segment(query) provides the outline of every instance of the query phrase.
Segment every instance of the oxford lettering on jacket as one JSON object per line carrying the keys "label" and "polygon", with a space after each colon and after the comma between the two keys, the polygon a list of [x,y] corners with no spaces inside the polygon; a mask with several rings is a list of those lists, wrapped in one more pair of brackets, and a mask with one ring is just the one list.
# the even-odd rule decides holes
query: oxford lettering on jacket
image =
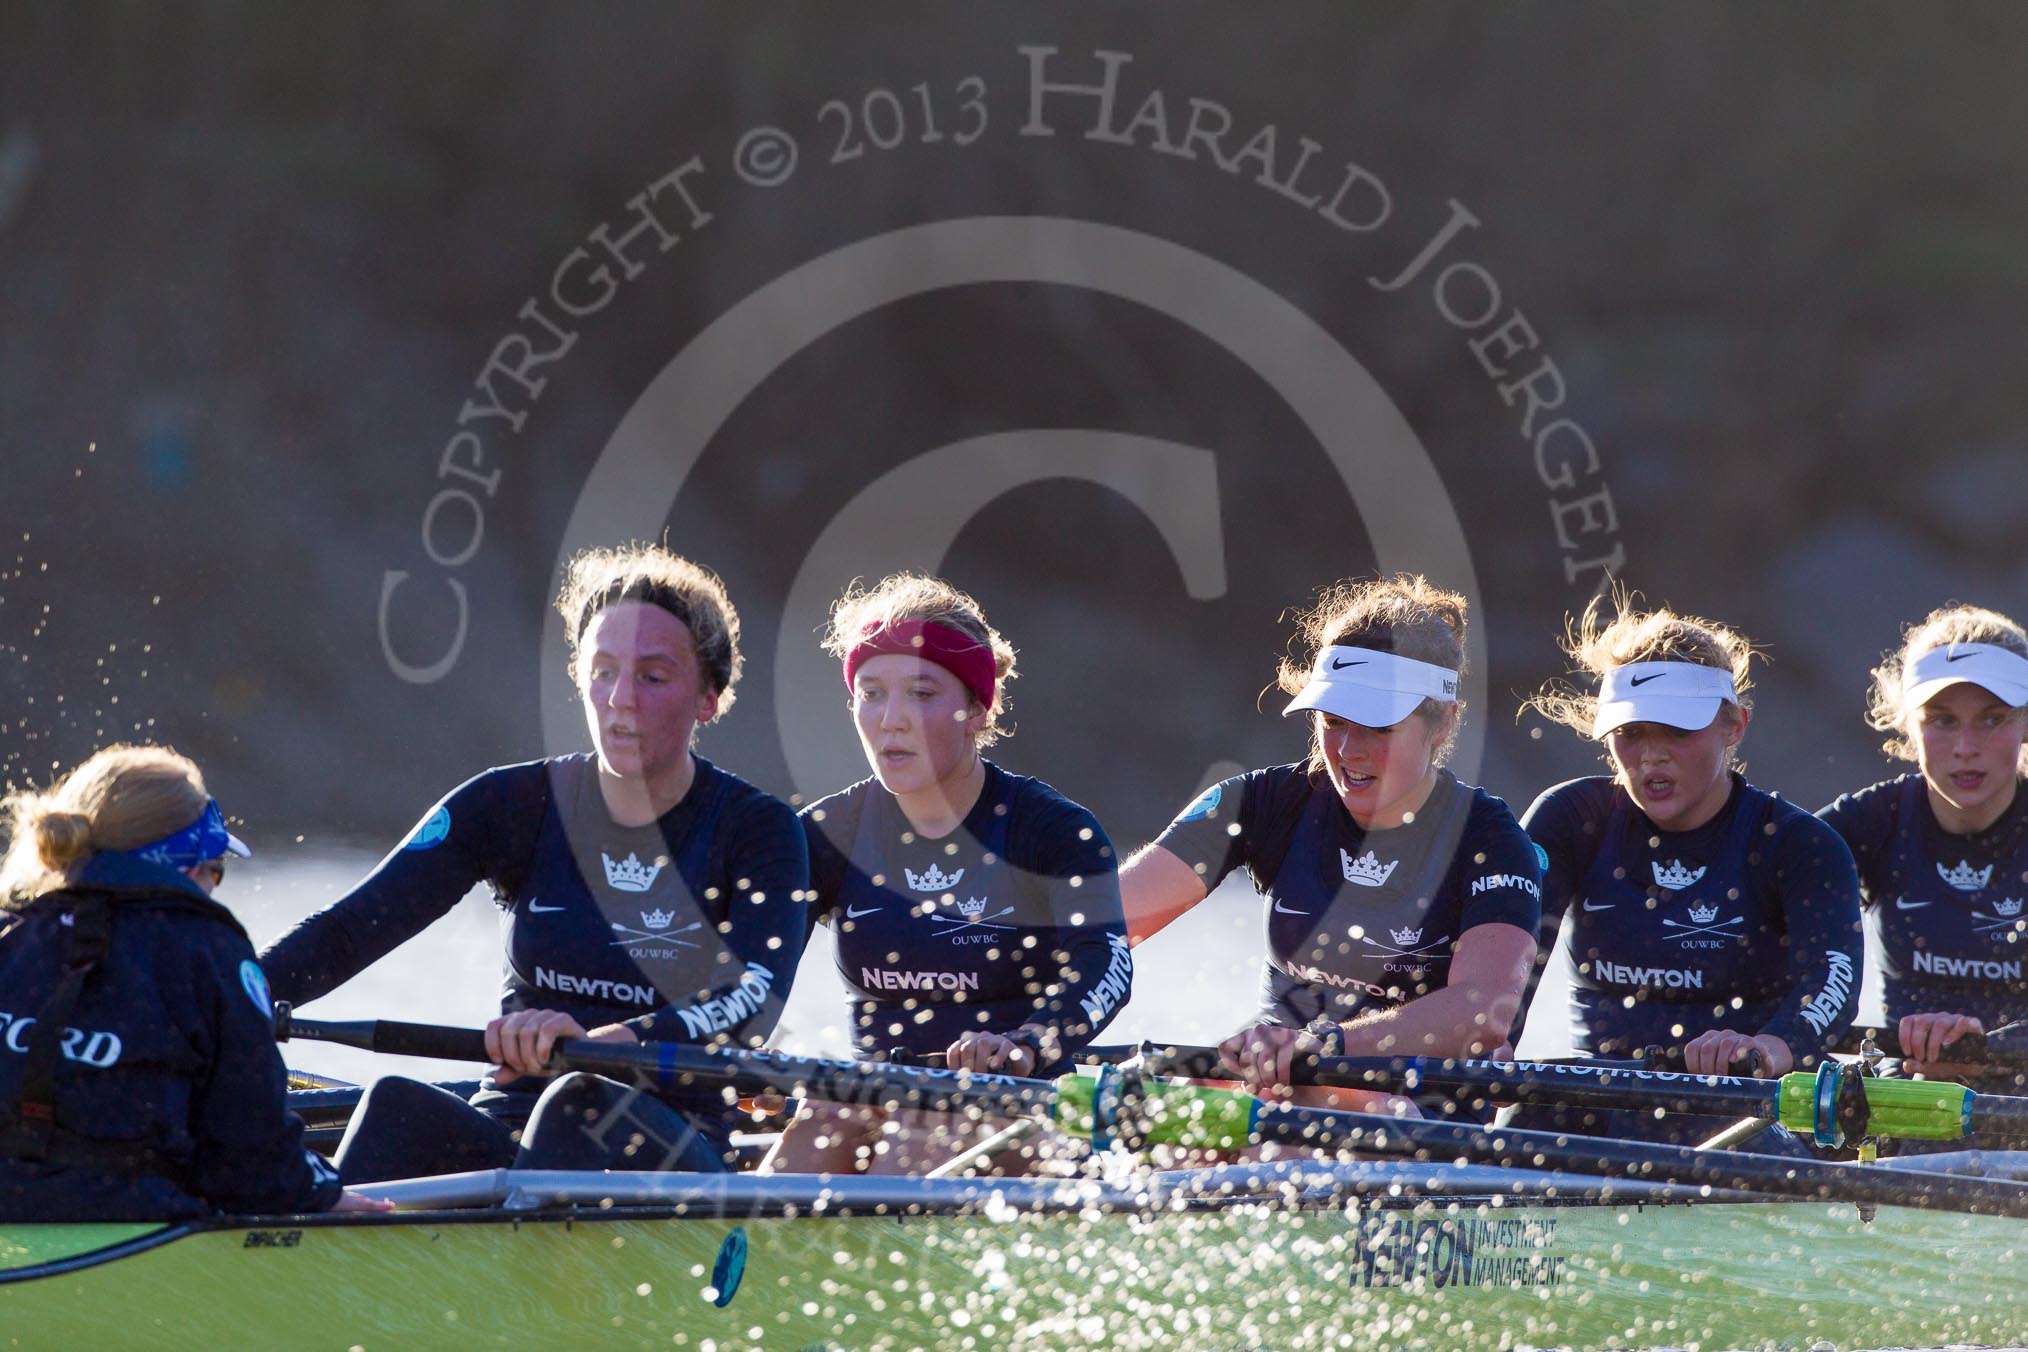
{"label": "oxford lettering on jacket", "polygon": [[[121,1040],[115,1032],[65,1027],[60,1044],[60,1053],[65,1060],[100,1068],[110,1067],[119,1061],[123,1048]],[[26,1054],[36,1019],[0,1011],[0,1045],[17,1054]]]}

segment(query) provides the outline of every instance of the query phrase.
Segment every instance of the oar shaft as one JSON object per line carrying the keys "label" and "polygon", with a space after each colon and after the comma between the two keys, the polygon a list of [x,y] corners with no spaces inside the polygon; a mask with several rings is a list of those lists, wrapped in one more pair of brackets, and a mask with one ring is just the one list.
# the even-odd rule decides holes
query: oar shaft
{"label": "oar shaft", "polygon": [[1968,1106],[1970,1133],[1978,1137],[1976,1144],[1998,1148],[2019,1149],[2028,1146],[2028,1098],[1972,1093]]}
{"label": "oar shaft", "polygon": [[[1545,1104],[1579,1107],[1639,1107],[1666,1111],[1774,1120],[1779,1098],[1779,1082],[1648,1069],[1638,1061],[1543,1061],[1509,1062],[1401,1057],[1300,1057],[1290,1067],[1294,1084],[1373,1090],[1465,1104],[1487,1102]],[[1155,1046],[1149,1056],[1157,1072],[1202,1076],[1220,1075],[1215,1048],[1180,1046]],[[1089,1058],[1105,1064],[1129,1059],[1134,1047],[1087,1048]]]}
{"label": "oar shaft", "polygon": [[[1289,1075],[1293,1083],[1394,1093],[1476,1107],[1494,1102],[1602,1109],[1627,1108],[1667,1113],[1776,1121],[1819,1145],[1834,1146],[1864,1136],[1946,1140],[1962,1138],[1969,1130],[1984,1130],[1989,1144],[2004,1146],[2028,1142],[2028,1100],[1974,1096],[1959,1085],[1866,1077],[1832,1062],[1814,1072],[1794,1072],[1778,1080],[1698,1075],[1619,1061],[1538,1061],[1504,1062],[1425,1058],[1303,1057],[1295,1059]],[[1202,1074],[1210,1048],[1148,1047],[1144,1053],[1154,1069]],[[1110,1061],[1115,1048],[1103,1048],[1096,1059]]]}
{"label": "oar shaft", "polygon": [[1591,1065],[1537,1062],[1395,1061],[1364,1058],[1321,1058],[1305,1077],[1310,1083],[1339,1087],[1380,1089],[1417,1096],[1437,1096],[1461,1103],[1494,1102],[1608,1108],[1636,1107],[1673,1113],[1774,1119],[1780,1091],[1778,1082]]}
{"label": "oar shaft", "polygon": [[[830,1061],[769,1052],[726,1053],[668,1043],[645,1044],[569,1039],[558,1042],[551,1060],[555,1068],[585,1071],[622,1079],[646,1079],[660,1087],[729,1086],[744,1094],[770,1090],[789,1096],[888,1106],[913,1106],[948,1112],[976,1106],[1010,1116],[1053,1112],[1058,1096],[1052,1082],[1006,1076]],[[391,1021],[328,1022],[304,1020],[291,1016],[277,1019],[277,1037],[330,1041],[374,1052],[488,1062],[483,1032]]]}
{"label": "oar shaft", "polygon": [[1950,1176],[1920,1175],[1860,1166],[1736,1152],[1701,1153],[1693,1148],[1545,1132],[1486,1129],[1464,1124],[1295,1107],[1263,1106],[1256,1116],[1253,1133],[1255,1140],[1318,1149],[1562,1171],[1594,1176],[1676,1182],[1830,1202],[1900,1206],[2028,1217],[2028,1184]]}
{"label": "oar shaft", "polygon": [[1462,1102],[1515,1102],[1603,1108],[1622,1107],[1778,1121],[1809,1140],[1830,1136],[1833,1123],[1846,1139],[1870,1135],[1903,1139],[1955,1140],[1974,1133],[1989,1147],[2016,1147],[2028,1143],[2028,1098],[1972,1093],[1955,1083],[1863,1077],[1852,1068],[1827,1067],[1828,1086],[1818,1074],[1797,1071],[1774,1081],[1634,1069],[1612,1064],[1386,1060],[1367,1058],[1320,1058],[1297,1075],[1299,1082],[1390,1091]]}
{"label": "oar shaft", "polygon": [[[1084,1064],[1120,1064],[1141,1056],[1156,1073],[1197,1078],[1229,1078],[1230,1072],[1223,1066],[1219,1049],[1207,1046],[1145,1042],[1137,1044],[1096,1044],[1077,1052],[1075,1059]],[[1527,1063],[1534,1066],[1574,1066],[1597,1070],[1686,1073],[1682,1048],[1653,1046],[1644,1048],[1638,1057],[1623,1059],[1576,1056],[1564,1058],[1539,1058]],[[1320,1058],[1299,1058],[1291,1070],[1295,1084],[1318,1083],[1313,1077]],[[1407,1065],[1409,1058],[1390,1058],[1396,1064]],[[1483,1062],[1492,1066],[1512,1063]],[[1428,1063],[1437,1058],[1421,1058]]]}

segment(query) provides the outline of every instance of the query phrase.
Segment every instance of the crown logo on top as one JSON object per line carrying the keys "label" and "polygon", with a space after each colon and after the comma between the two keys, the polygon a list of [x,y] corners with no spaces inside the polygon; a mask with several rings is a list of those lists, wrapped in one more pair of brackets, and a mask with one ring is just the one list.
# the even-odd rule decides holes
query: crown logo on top
{"label": "crown logo on top", "polygon": [[639,893],[648,891],[668,860],[659,858],[652,866],[642,864],[636,853],[630,852],[624,860],[617,862],[602,852],[601,856],[607,881],[612,888],[626,892]]}
{"label": "crown logo on top", "polygon": [[1391,861],[1384,865],[1380,864],[1375,851],[1369,849],[1366,853],[1355,860],[1347,851],[1341,848],[1341,864],[1346,881],[1365,887],[1378,887],[1386,883],[1398,866],[1399,860]]}
{"label": "crown logo on top", "polygon": [[1982,890],[1990,880],[1993,870],[1991,865],[1981,871],[1972,869],[1966,860],[1961,859],[1956,868],[1948,870],[1940,863],[1936,866],[1940,877],[1955,889],[1968,892]]}
{"label": "crown logo on top", "polygon": [[652,930],[659,930],[667,928],[673,921],[675,917],[675,912],[658,909],[640,913],[644,926]]}
{"label": "crown logo on top", "polygon": [[2015,898],[1997,899],[1993,904],[1993,908],[1997,915],[2004,917],[2013,917],[2019,914],[2023,908],[2023,900]]}
{"label": "crown logo on top", "polygon": [[988,899],[983,897],[968,897],[957,903],[957,909],[967,920],[975,920],[983,915]]}
{"label": "crown logo on top", "polygon": [[907,868],[903,869],[909,888],[919,892],[940,892],[953,888],[963,877],[966,869],[960,868],[953,874],[946,875],[934,861],[928,870],[920,874]]}
{"label": "crown logo on top", "polygon": [[1395,943],[1404,947],[1408,947],[1419,943],[1422,932],[1422,928],[1410,929],[1396,929],[1390,928],[1390,933]]}
{"label": "crown logo on top", "polygon": [[1702,925],[1711,923],[1717,919],[1720,910],[1717,905],[1708,905],[1694,904],[1690,907],[1689,914],[1693,922]]}
{"label": "crown logo on top", "polygon": [[1707,868],[1701,865],[1693,871],[1685,869],[1681,859],[1672,861],[1666,870],[1658,861],[1650,862],[1656,885],[1669,890],[1681,890],[1694,884],[1705,875]]}

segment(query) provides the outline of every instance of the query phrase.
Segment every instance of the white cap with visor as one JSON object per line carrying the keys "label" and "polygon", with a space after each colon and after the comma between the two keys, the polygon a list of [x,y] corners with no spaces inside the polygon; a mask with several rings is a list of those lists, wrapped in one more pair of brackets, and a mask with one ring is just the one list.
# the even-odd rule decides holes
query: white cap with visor
{"label": "white cap with visor", "polygon": [[1994,644],[1955,643],[1920,654],[1904,671],[1904,704],[1919,707],[1952,684],[1967,683],[1981,687],[2005,704],[2017,708],[2028,705],[2028,658]]}
{"label": "white cap with visor", "polygon": [[1307,684],[1284,709],[1284,717],[1315,709],[1369,728],[1390,727],[1408,717],[1427,699],[1453,704],[1457,698],[1458,672],[1446,667],[1366,648],[1333,645],[1320,651]]}
{"label": "white cap with visor", "polygon": [[1602,738],[1631,723],[1655,723],[1686,731],[1698,731],[1710,725],[1725,702],[1737,703],[1739,696],[1730,670],[1682,661],[1632,662],[1605,672],[1601,682],[1592,736]]}

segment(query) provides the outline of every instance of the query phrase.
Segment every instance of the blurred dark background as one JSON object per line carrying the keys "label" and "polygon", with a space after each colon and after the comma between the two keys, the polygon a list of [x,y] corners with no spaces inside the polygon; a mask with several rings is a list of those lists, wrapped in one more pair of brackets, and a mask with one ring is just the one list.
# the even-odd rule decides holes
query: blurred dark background
{"label": "blurred dark background", "polygon": [[[1768,651],[1748,761],[1756,779],[1811,806],[1887,771],[1860,719],[1867,668],[1907,621],[1951,597],[2028,613],[2028,139],[2028,11],[2018,7],[1469,5],[849,6],[128,4],[0,0],[0,779],[40,782],[107,740],[149,736],[193,753],[257,837],[391,839],[443,791],[487,765],[544,753],[542,725],[543,614],[573,511],[607,440],[652,380],[718,317],[808,260],[899,228],[972,216],[1054,216],[1126,228],[1214,259],[1298,308],[1377,382],[1427,452],[1469,544],[1487,650],[1483,782],[1517,802],[1598,762],[1587,745],[1515,714],[1516,694],[1563,670],[1553,639],[1602,578],[1566,565],[1615,549],[1647,597],[1735,623]],[[800,346],[721,421],[662,521],[672,545],[722,571],[745,615],[749,666],[740,704],[702,750],[778,793],[793,789],[773,701],[784,597],[818,532],[875,477],[952,441],[1030,428],[1111,429],[1216,454],[1226,590],[1196,601],[1147,516],[1111,490],[1064,480],[1020,486],[966,521],[945,564],[1024,654],[1004,760],[1091,804],[1123,841],[1151,835],[1214,765],[1294,759],[1302,736],[1256,701],[1288,636],[1279,614],[1327,581],[1376,567],[1369,519],[1286,401],[1228,349],[1102,287],[987,285],[936,291],[880,308]],[[702,225],[668,205],[682,242],[641,262],[529,391],[500,382],[526,420],[484,420],[483,537],[455,568],[431,562],[420,535],[443,457],[494,348],[594,231],[695,155]],[[1445,258],[1475,261],[1539,338],[1566,388],[1562,409],[1598,446],[1597,472],[1564,491],[1543,485],[1511,404],[1421,282],[1379,290],[1442,226],[1457,202],[1478,220]],[[1096,80],[1101,50],[1125,53],[1116,130],[1160,89],[1174,144],[1200,98],[1231,114],[1228,155],[1273,125],[1276,175],[1314,140],[1313,190],[1329,192],[1350,159],[1389,190],[1385,223],[1348,232],[1258,181],[1263,168],[1091,138],[1094,100],[1049,95],[1050,137],[1024,136],[1033,68],[1022,46],[1056,47],[1052,78]],[[802,154],[788,182],[759,188],[731,168],[736,143],[761,123],[792,131]],[[440,680],[401,680],[385,648],[425,665],[455,631],[446,578],[466,588],[470,627]],[[1554,503],[1607,493],[1612,525],[1565,549]],[[937,504],[904,501],[881,527],[905,539]],[[381,598],[390,571],[411,574],[383,644]],[[435,524],[454,552],[473,528],[452,506]]]}

